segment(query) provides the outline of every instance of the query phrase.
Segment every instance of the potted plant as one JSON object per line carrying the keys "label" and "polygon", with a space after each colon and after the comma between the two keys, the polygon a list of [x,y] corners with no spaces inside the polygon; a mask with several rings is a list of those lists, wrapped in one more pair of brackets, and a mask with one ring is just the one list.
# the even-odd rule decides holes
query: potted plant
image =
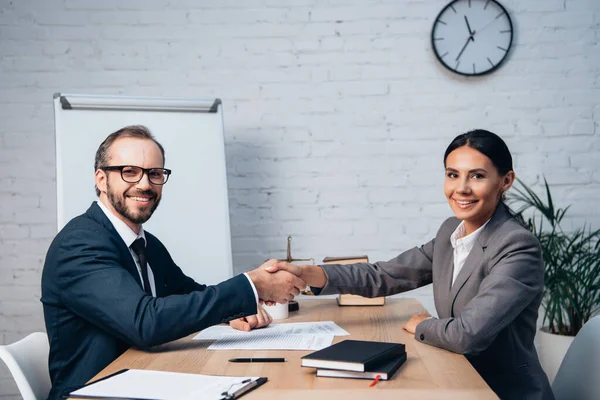
{"label": "potted plant", "polygon": [[[552,382],[570,344],[583,325],[600,310],[600,229],[594,231],[587,225],[570,230],[564,230],[561,224],[570,206],[564,208],[556,208],[547,182],[544,178],[545,200],[541,198],[521,181],[517,180],[521,187],[514,187],[509,199],[510,204],[519,206],[515,211],[540,241],[544,263],[545,294],[542,303],[542,327],[537,335],[540,360],[545,371]],[[530,216],[525,219],[524,213]]]}

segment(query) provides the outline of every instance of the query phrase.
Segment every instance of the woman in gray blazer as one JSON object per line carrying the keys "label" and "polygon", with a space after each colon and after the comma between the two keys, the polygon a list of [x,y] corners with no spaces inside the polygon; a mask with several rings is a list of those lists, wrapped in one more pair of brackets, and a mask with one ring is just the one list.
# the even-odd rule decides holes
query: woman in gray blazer
{"label": "woman in gray blazer", "polygon": [[435,238],[422,246],[411,249],[386,262],[312,266],[279,263],[270,270],[285,269],[298,275],[318,294],[348,293],[371,297],[390,295],[433,283],[434,301],[439,318],[432,318],[427,314],[413,316],[404,326],[418,341],[464,355],[501,399],[554,399],[547,377],[540,365],[534,345],[538,312],[542,298],[544,280],[543,263],[539,242],[533,234],[516,220],[502,199],[515,180],[510,151],[499,136],[484,130],[474,130],[458,136],[451,142],[444,155],[445,176],[444,192],[455,216],[446,220],[441,226]]}

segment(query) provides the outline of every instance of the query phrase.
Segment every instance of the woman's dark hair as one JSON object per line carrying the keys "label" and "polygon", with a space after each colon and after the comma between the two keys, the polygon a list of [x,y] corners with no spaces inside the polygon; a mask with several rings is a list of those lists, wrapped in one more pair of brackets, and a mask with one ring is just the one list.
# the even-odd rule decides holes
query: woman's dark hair
{"label": "woman's dark hair", "polygon": [[[444,166],[446,166],[446,161],[449,154],[453,151],[463,146],[468,146],[478,151],[486,156],[490,159],[500,175],[504,175],[513,170],[512,156],[505,142],[497,135],[489,131],[481,129],[475,129],[458,136],[452,141],[446,150],[444,156]],[[518,223],[527,228],[524,220],[522,216],[512,211],[505,202],[503,195],[499,203],[505,206],[508,212]]]}
{"label": "woman's dark hair", "polygon": [[470,147],[478,151],[486,156],[490,159],[500,175],[504,175],[513,170],[512,157],[510,152],[505,142],[497,135],[486,130],[477,129],[462,134],[456,137],[450,144],[446,150],[444,156],[444,166],[445,166],[448,155],[457,148],[464,146]]}

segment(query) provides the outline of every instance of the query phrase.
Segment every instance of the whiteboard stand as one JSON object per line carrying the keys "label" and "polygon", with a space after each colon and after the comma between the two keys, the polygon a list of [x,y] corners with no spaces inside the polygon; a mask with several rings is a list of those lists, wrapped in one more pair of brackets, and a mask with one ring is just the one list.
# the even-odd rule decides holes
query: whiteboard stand
{"label": "whiteboard stand", "polygon": [[145,125],[165,149],[166,168],[172,169],[173,173],[164,187],[161,203],[149,221],[144,225],[144,229],[158,237],[168,249],[176,264],[189,276],[200,283],[215,284],[233,276],[227,187],[222,106],[220,99],[184,99],[64,94],[54,94],[57,200],[57,221],[59,230],[72,218],[85,212],[92,202],[97,200],[94,187],[94,159],[98,147],[109,134],[129,125]]}

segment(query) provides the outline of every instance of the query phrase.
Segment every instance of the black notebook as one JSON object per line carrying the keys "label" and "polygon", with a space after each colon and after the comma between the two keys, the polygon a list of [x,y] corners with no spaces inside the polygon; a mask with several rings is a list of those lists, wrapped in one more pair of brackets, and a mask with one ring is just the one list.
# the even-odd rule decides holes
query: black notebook
{"label": "black notebook", "polygon": [[346,340],[302,357],[302,366],[329,369],[334,369],[363,372],[368,370],[383,362],[400,356],[405,353],[405,345],[400,343],[394,343],[352,340]]}
{"label": "black notebook", "polygon": [[405,353],[399,357],[391,359],[371,368],[367,371],[363,372],[338,370],[325,369],[319,368],[317,371],[317,376],[328,377],[349,378],[370,379],[374,379],[379,375],[381,380],[386,380],[391,379],[396,372],[400,367],[406,361],[407,357],[406,353]]}

